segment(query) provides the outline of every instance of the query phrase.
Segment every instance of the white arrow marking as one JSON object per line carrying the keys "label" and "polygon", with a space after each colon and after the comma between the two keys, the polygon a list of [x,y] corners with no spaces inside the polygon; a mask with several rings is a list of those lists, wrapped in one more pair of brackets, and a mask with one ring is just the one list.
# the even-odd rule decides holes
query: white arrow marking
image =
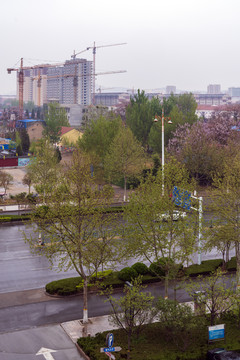
{"label": "white arrow marking", "polygon": [[58,352],[55,350],[50,349],[46,348],[43,348],[43,347],[35,354],[38,355],[43,355],[46,360],[54,360],[53,356],[50,354],[53,352]]}

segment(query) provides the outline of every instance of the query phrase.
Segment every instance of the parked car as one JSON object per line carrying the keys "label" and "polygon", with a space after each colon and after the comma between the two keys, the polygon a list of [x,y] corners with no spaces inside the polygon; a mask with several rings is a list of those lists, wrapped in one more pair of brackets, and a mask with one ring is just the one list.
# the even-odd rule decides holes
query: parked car
{"label": "parked car", "polygon": [[229,351],[222,348],[217,348],[215,349],[209,350],[207,353],[207,360],[240,360],[240,353],[233,351]]}
{"label": "parked car", "polygon": [[[181,218],[185,218],[187,216],[186,212],[175,210],[173,210],[173,215],[172,213],[173,219],[173,221],[177,221]],[[162,214],[158,214],[155,221],[169,221],[171,217],[171,214],[168,212]]]}

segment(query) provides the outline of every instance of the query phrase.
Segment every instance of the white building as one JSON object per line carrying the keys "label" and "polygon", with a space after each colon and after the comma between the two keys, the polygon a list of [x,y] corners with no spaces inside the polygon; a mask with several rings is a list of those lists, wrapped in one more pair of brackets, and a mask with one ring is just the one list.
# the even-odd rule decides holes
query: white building
{"label": "white building", "polygon": [[[53,102],[57,102],[61,104],[69,104],[90,105],[92,101],[92,62],[85,59],[77,59],[69,60],[58,66],[53,66],[49,64],[40,65],[24,71],[23,102],[33,101],[36,106],[41,106],[45,103]],[[17,94],[19,94],[19,89],[17,84]]]}

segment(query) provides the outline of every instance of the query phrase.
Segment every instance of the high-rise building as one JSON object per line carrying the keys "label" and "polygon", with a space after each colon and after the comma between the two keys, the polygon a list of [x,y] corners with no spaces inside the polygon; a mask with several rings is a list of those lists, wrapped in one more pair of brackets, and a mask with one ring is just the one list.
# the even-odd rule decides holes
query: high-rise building
{"label": "high-rise building", "polygon": [[228,92],[229,96],[234,97],[240,97],[240,87],[232,87],[228,89]]}
{"label": "high-rise building", "polygon": [[174,86],[170,85],[172,86],[166,86],[166,94],[171,94],[171,93],[175,94],[176,92],[176,86]]}
{"label": "high-rise building", "polygon": [[85,59],[78,59],[76,58],[72,60],[67,60],[62,66],[52,66],[47,64],[36,66],[28,70],[24,70],[23,102],[33,101],[36,105],[41,106],[45,103],[53,102],[57,102],[61,104],[69,104],[90,105],[92,102],[92,61],[88,61]]}
{"label": "high-rise building", "polygon": [[221,85],[217,84],[211,84],[209,85],[208,85],[207,89],[207,93],[210,94],[220,94],[221,92]]}

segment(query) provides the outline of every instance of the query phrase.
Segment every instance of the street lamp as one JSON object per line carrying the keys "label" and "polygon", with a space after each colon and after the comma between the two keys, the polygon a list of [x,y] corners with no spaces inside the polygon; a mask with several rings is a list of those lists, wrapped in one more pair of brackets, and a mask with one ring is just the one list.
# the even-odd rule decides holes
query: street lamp
{"label": "street lamp", "polygon": [[162,108],[162,115],[161,117],[156,115],[155,116],[154,122],[158,122],[160,119],[162,123],[162,195],[164,195],[164,167],[165,163],[164,152],[164,121],[167,120],[169,124],[172,124],[172,122],[170,118],[168,117],[164,117],[164,108]]}

